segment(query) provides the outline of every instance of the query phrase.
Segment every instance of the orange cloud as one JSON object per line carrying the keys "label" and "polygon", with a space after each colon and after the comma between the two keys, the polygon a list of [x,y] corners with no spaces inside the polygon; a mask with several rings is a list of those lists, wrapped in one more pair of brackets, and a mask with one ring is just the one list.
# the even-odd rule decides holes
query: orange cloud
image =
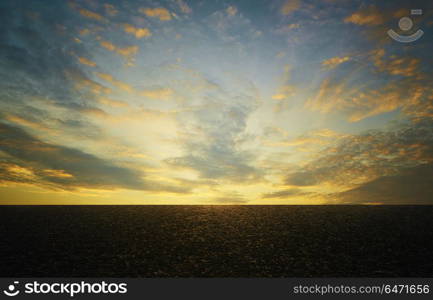
{"label": "orange cloud", "polygon": [[391,59],[385,60],[385,49],[380,49],[373,52],[372,58],[373,62],[378,69],[383,72],[386,72],[392,75],[399,75],[403,76],[408,77],[420,76],[419,67],[421,62],[419,59],[407,57],[400,57],[392,56]]}
{"label": "orange cloud", "polygon": [[286,15],[288,15],[297,10],[300,8],[300,0],[287,0],[283,5],[280,10],[281,14]]}
{"label": "orange cloud", "polygon": [[7,120],[13,123],[30,128],[36,130],[40,130],[52,133],[53,134],[57,133],[56,132],[55,130],[45,126],[42,124],[32,121],[31,121],[15,115],[8,115],[4,118]]}
{"label": "orange cloud", "polygon": [[284,85],[278,89],[278,91],[276,94],[272,95],[272,99],[277,100],[283,100],[288,98],[294,94],[295,92],[295,87],[294,87],[290,85]]}
{"label": "orange cloud", "polygon": [[345,24],[346,23],[354,23],[352,24],[371,26],[380,25],[384,23],[385,22],[385,18],[374,5],[371,5],[366,8],[360,10],[356,12],[344,19]]}
{"label": "orange cloud", "polygon": [[104,6],[105,10],[108,15],[113,16],[117,15],[118,11],[113,5],[109,4],[104,4]]}
{"label": "orange cloud", "polygon": [[117,108],[126,107],[128,106],[128,103],[121,101],[115,100],[108,98],[104,97],[100,97],[99,99],[98,97],[98,102],[105,105]]}
{"label": "orange cloud", "polygon": [[79,11],[80,14],[85,17],[99,21],[103,21],[104,19],[104,17],[94,12],[81,8]]}
{"label": "orange cloud", "polygon": [[90,30],[86,28],[85,28],[79,31],[80,36],[81,35],[88,35],[90,32]]}
{"label": "orange cloud", "polygon": [[110,51],[114,51],[116,50],[116,46],[110,42],[106,41],[101,41],[100,44],[101,46]]}
{"label": "orange cloud", "polygon": [[296,90],[294,86],[287,83],[290,81],[290,75],[291,67],[290,65],[286,65],[285,67],[284,65],[284,71],[280,79],[280,80],[282,84],[278,89],[276,93],[272,97],[272,99],[277,100],[283,100],[288,98],[294,94]]}
{"label": "orange cloud", "polygon": [[329,129],[322,129],[320,130],[312,131],[300,136],[293,139],[287,139],[287,135],[283,133],[283,134],[276,135],[272,138],[270,140],[264,141],[264,145],[274,147],[297,147],[297,150],[304,151],[310,151],[318,147],[321,147],[329,144],[337,139],[345,137],[345,135],[336,132]]}
{"label": "orange cloud", "polygon": [[151,36],[151,33],[149,29],[147,28],[137,28],[132,25],[128,24],[124,24],[124,31],[135,36],[138,40],[139,39],[143,37],[147,37]]}
{"label": "orange cloud", "polygon": [[138,46],[132,46],[123,48],[118,48],[114,51],[120,55],[124,56],[125,57],[130,57],[138,52]]}
{"label": "orange cloud", "polygon": [[169,97],[173,94],[173,90],[172,90],[168,88],[163,88],[161,89],[156,89],[144,90],[139,92],[140,95],[143,96],[155,99],[165,99]]}
{"label": "orange cloud", "polygon": [[95,72],[95,76],[96,75],[100,78],[110,83],[120,89],[125,91],[129,93],[133,92],[135,90],[130,85],[121,81],[115,79],[112,75],[104,73]]}
{"label": "orange cloud", "polygon": [[46,169],[41,172],[45,173],[43,174],[49,177],[64,178],[73,178],[74,176],[68,173],[63,170],[47,169]]}
{"label": "orange cloud", "polygon": [[30,168],[28,168],[13,164],[3,164],[7,166],[6,167],[7,171],[14,174],[24,178],[31,178],[35,177],[35,175],[34,171]]}
{"label": "orange cloud", "polygon": [[[433,97],[429,100],[428,96],[433,94],[430,87],[421,81],[416,81],[417,77],[413,78],[407,76],[390,82],[380,88],[363,90],[362,87],[349,87],[344,81],[338,82],[333,82],[328,78],[323,81],[315,96],[311,98],[306,102],[305,107],[309,109],[323,113],[343,113],[347,116],[347,120],[351,122],[357,122],[366,118],[400,109],[407,115],[416,118],[427,117],[432,115],[433,101]],[[410,74],[411,64],[406,68],[401,68],[400,63],[390,64],[387,62],[384,66],[384,70],[393,74],[404,75]],[[409,68],[406,74],[402,70]]]}
{"label": "orange cloud", "polygon": [[229,6],[226,10],[227,14],[231,16],[232,16],[236,15],[237,11],[237,8],[234,6]]}
{"label": "orange cloud", "polygon": [[140,8],[139,11],[149,17],[159,18],[162,21],[167,21],[171,20],[171,15],[169,11],[167,9],[163,8]]}
{"label": "orange cloud", "polygon": [[90,60],[83,57],[78,57],[78,59],[80,63],[91,67],[95,67],[96,65],[96,63]]}
{"label": "orange cloud", "polygon": [[66,76],[74,83],[74,88],[77,90],[82,90],[86,89],[96,95],[106,94],[110,94],[112,92],[111,89],[104,86],[89,79],[85,77],[80,74],[73,72],[65,71]]}
{"label": "orange cloud", "polygon": [[336,67],[341,64],[350,60],[350,58],[349,56],[346,56],[342,57],[333,57],[323,61],[321,65],[329,69],[332,69]]}
{"label": "orange cloud", "polygon": [[138,46],[131,46],[122,48],[115,45],[110,42],[106,41],[100,41],[100,45],[106,49],[110,51],[114,52],[126,58],[131,59],[133,55],[134,55],[138,52],[139,48]]}
{"label": "orange cloud", "polygon": [[344,98],[344,84],[332,84],[330,79],[326,78],[322,83],[316,95],[308,100],[305,105],[308,108],[314,111],[318,111],[322,113],[328,113],[334,110],[334,108],[339,106],[343,107],[345,103]]}

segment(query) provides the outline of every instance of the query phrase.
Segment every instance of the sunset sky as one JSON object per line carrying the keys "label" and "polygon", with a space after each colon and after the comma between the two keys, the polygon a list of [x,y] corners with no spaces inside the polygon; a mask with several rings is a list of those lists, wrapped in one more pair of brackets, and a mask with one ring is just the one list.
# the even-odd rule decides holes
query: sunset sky
{"label": "sunset sky", "polygon": [[[433,1],[382,1],[310,0],[258,1],[180,0],[158,1],[100,0],[64,1],[2,0],[0,7],[0,204],[433,204]],[[386,34],[390,28],[402,34],[397,22],[406,15],[414,21],[413,32],[421,28],[425,33],[420,40],[407,44],[394,41]],[[423,9],[423,16],[410,16],[410,9]]]}

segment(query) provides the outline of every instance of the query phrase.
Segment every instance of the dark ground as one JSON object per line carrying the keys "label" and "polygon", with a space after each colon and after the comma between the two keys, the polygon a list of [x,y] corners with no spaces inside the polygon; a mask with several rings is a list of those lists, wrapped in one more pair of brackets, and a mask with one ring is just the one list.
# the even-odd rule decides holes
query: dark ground
{"label": "dark ground", "polygon": [[0,277],[242,277],[433,277],[433,206],[38,206],[2,206],[0,210]]}

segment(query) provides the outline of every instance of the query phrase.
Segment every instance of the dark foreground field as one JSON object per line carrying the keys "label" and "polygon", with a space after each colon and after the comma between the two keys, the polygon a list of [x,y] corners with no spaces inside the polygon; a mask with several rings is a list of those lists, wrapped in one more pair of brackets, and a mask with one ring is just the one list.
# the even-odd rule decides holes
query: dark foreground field
{"label": "dark foreground field", "polygon": [[110,277],[336,277],[401,277],[405,276],[433,277],[433,206],[239,206],[80,206],[4,207],[0,208],[0,276],[7,277],[43,276]]}

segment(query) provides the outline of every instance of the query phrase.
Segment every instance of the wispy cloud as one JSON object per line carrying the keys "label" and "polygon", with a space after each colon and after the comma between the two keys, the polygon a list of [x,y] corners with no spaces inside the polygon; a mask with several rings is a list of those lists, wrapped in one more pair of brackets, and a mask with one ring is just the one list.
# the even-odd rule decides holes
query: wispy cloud
{"label": "wispy cloud", "polygon": [[99,14],[83,8],[81,8],[80,10],[79,8],[79,13],[83,16],[87,18],[93,19],[98,21],[102,21],[105,20],[104,17]]}
{"label": "wispy cloud", "polygon": [[295,11],[299,9],[301,5],[301,1],[299,0],[286,0],[281,7],[280,12],[284,15],[288,15]]}
{"label": "wispy cloud", "polygon": [[323,66],[329,69],[332,69],[336,67],[341,64],[350,60],[350,57],[348,56],[344,56],[340,57],[336,56],[337,57],[334,57],[324,60],[322,63]]}
{"label": "wispy cloud", "polygon": [[292,189],[287,189],[275,192],[265,194],[261,197],[264,199],[280,198],[285,199],[297,196],[305,195],[309,193],[307,193],[298,188],[290,188]]}
{"label": "wispy cloud", "polygon": [[172,19],[171,13],[165,8],[160,7],[158,8],[140,8],[140,12],[144,14],[149,17],[156,18],[157,18],[162,21],[168,21]]}
{"label": "wispy cloud", "polygon": [[117,46],[110,42],[109,41],[101,40],[100,45],[104,48],[108,50],[116,53],[124,57],[125,58],[129,59],[133,57],[138,53],[139,49],[139,47],[135,45],[133,46],[121,47]]}
{"label": "wispy cloud", "polygon": [[329,183],[346,189],[355,187],[383,177],[404,175],[406,170],[432,162],[433,136],[429,132],[432,127],[431,120],[425,120],[414,125],[409,124],[391,131],[374,131],[361,135],[347,137],[342,139],[335,145],[327,148],[318,154],[317,158],[308,163],[297,171],[287,175],[285,183],[289,185],[300,186],[308,186]]}
{"label": "wispy cloud", "polygon": [[117,165],[93,155],[68,147],[47,143],[35,138],[18,128],[0,122],[0,143],[3,151],[12,157],[11,162],[5,162],[0,169],[2,181],[19,182],[24,182],[43,185],[54,188],[63,189],[86,188],[96,188],[109,189],[120,188],[181,193],[189,191],[181,187],[168,186],[157,183],[150,183],[143,179],[144,175],[137,170]]}
{"label": "wispy cloud", "polygon": [[92,67],[96,67],[96,63],[84,57],[78,57],[78,61],[82,64]]}
{"label": "wispy cloud", "polygon": [[231,16],[233,16],[237,14],[237,8],[234,6],[229,6],[226,10],[227,14]]}
{"label": "wispy cloud", "polygon": [[106,4],[108,3],[104,4],[104,8],[107,15],[112,16],[116,16],[118,13],[119,12],[114,5],[110,4]]}
{"label": "wispy cloud", "polygon": [[133,35],[138,39],[145,37],[148,37],[152,35],[149,29],[147,28],[139,28],[135,27],[132,25],[128,24],[124,24],[124,28],[125,32]]}
{"label": "wispy cloud", "polygon": [[383,24],[385,22],[385,18],[383,14],[379,10],[376,6],[372,5],[369,6],[361,9],[360,9],[344,19],[345,23],[352,23],[358,25],[372,26],[379,25]]}
{"label": "wispy cloud", "polygon": [[130,85],[126,83],[116,79],[111,75],[110,74],[104,73],[95,72],[95,76],[96,75],[103,80],[107,81],[108,82],[114,86],[126,92],[131,93],[133,92],[133,87]]}
{"label": "wispy cloud", "polygon": [[178,4],[182,12],[186,14],[191,14],[192,12],[192,10],[188,4],[182,0],[177,0],[177,4]]}

